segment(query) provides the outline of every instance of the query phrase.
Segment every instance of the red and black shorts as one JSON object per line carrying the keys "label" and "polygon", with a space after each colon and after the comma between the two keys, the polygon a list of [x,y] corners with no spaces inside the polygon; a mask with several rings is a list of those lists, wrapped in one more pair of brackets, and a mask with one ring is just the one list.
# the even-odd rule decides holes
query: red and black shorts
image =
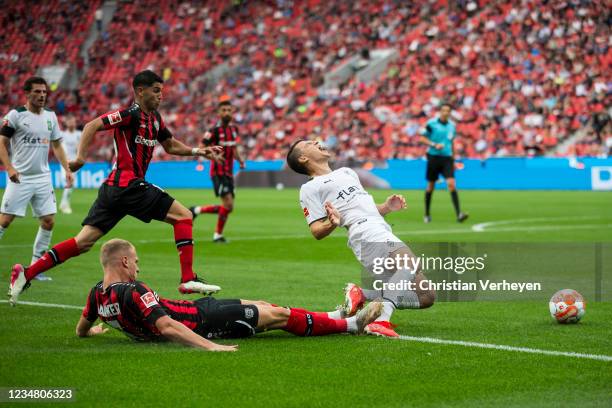
{"label": "red and black shorts", "polygon": [[105,183],[100,187],[97,198],[91,207],[88,214],[82,223],[83,226],[88,225],[96,227],[106,233],[110,231],[124,216],[129,215],[147,223],[154,219],[161,221],[165,219],[174,199],[162,189],[141,179],[137,179],[130,182],[127,187],[110,186]]}
{"label": "red and black shorts", "polygon": [[231,338],[242,338],[249,337],[255,334],[258,321],[259,312],[256,305],[242,305],[239,299],[216,299],[212,297],[205,297],[195,301],[196,306],[202,319],[202,324],[195,331],[203,337],[208,339]]}
{"label": "red and black shorts", "polygon": [[216,175],[212,176],[212,180],[214,188],[215,194],[218,197],[222,197],[228,194],[231,194],[233,198],[235,196],[234,189],[234,181],[232,176],[224,175]]}

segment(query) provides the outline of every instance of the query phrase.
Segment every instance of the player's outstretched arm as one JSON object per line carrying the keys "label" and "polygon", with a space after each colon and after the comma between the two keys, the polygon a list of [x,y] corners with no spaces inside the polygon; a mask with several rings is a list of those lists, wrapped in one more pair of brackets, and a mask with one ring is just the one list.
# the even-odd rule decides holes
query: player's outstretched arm
{"label": "player's outstretched arm", "polygon": [[80,337],[90,337],[108,332],[108,328],[103,327],[103,322],[98,325],[94,326],[94,322],[91,322],[85,318],[86,317],[81,316],[76,328],[76,335]]}
{"label": "player's outstretched arm", "polygon": [[161,142],[164,149],[168,154],[180,156],[195,156],[204,157],[214,161],[223,161],[221,154],[223,149],[221,146],[197,147],[192,148],[173,138],[169,138]]}
{"label": "player's outstretched arm", "polygon": [[156,320],[155,325],[162,335],[164,337],[171,341],[179,343],[187,346],[199,348],[209,351],[237,351],[238,347],[237,345],[227,346],[217,344],[206,339],[200,336],[181,323],[174,320],[168,316],[163,316]]}
{"label": "player's outstretched arm", "polygon": [[73,172],[77,171],[85,164],[88,150],[95,133],[105,128],[101,118],[97,118],[87,123],[83,129],[80,142],[78,147],[78,151],[76,159],[68,163],[69,169]]}
{"label": "player's outstretched arm", "polygon": [[405,198],[401,195],[397,194],[393,194],[387,198],[385,202],[381,204],[377,204],[377,208],[382,217],[391,212],[399,211],[406,208],[406,202]]}

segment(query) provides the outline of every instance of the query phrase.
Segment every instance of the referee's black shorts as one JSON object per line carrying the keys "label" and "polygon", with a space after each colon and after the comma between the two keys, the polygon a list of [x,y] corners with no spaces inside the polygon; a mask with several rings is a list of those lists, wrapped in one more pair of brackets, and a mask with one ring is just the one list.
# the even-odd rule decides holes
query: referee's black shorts
{"label": "referee's black shorts", "polygon": [[449,156],[433,155],[427,154],[427,164],[426,177],[427,181],[436,182],[441,174],[445,179],[454,178],[454,161],[453,157]]}
{"label": "referee's black shorts", "polygon": [[208,339],[229,338],[240,338],[249,337],[255,334],[258,321],[259,312],[257,306],[253,305],[242,305],[240,299],[216,299],[212,297],[204,297],[195,301],[196,306],[202,319],[202,324],[194,330],[202,336]]}
{"label": "referee's black shorts", "polygon": [[126,187],[109,186],[103,183],[98,192],[98,197],[91,207],[88,214],[82,223],[83,226],[88,225],[96,227],[106,233],[110,231],[124,216],[129,215],[147,223],[153,219],[161,221],[165,219],[174,199],[162,189],[141,179],[135,179]]}

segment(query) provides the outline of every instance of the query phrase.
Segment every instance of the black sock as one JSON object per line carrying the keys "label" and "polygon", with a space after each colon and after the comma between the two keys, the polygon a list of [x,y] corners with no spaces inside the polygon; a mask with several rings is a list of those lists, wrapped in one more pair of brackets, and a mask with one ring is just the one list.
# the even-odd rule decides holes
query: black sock
{"label": "black sock", "polygon": [[458,194],[456,190],[452,191],[451,192],[451,196],[454,208],[457,215],[457,217],[460,213],[460,206],[459,201]]}
{"label": "black sock", "polygon": [[428,216],[430,215],[430,208],[432,196],[433,192],[427,192],[426,190],[425,197],[425,215]]}

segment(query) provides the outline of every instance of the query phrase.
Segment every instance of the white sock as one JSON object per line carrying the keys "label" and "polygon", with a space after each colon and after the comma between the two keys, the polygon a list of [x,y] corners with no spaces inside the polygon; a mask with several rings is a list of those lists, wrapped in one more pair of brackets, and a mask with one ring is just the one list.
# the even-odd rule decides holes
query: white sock
{"label": "white sock", "polygon": [[61,201],[60,206],[70,206],[70,199],[72,192],[72,188],[65,188],[63,191],[62,197]]}
{"label": "white sock", "polygon": [[395,305],[392,303],[384,300],[383,305],[383,310],[379,318],[376,319],[376,321],[390,321],[391,316],[395,309]]}
{"label": "white sock", "polygon": [[0,226],[0,238],[1,240],[3,236],[6,229],[4,227]]}
{"label": "white sock", "polygon": [[32,263],[33,263],[43,256],[48,249],[50,244],[52,235],[52,231],[45,230],[41,227],[39,227],[37,235],[34,243],[33,250]]}
{"label": "white sock", "polygon": [[358,331],[356,316],[353,316],[346,319],[347,325],[347,332],[352,333],[357,333],[357,329]]}
{"label": "white sock", "polygon": [[339,320],[337,319],[342,319],[342,312],[339,310],[335,310],[331,312],[327,312],[327,314],[330,319],[334,319]]}

